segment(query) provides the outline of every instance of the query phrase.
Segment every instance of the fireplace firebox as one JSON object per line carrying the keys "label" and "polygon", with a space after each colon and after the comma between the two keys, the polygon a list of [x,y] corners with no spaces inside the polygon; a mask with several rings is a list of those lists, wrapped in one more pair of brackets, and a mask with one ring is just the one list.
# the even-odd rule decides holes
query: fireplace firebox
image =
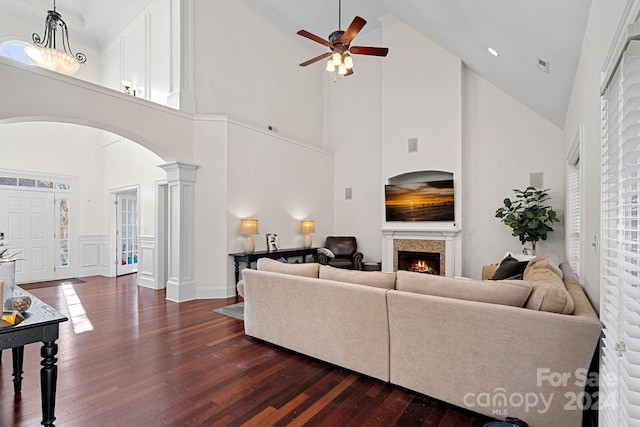
{"label": "fireplace firebox", "polygon": [[440,253],[434,252],[399,251],[397,252],[397,269],[429,274],[440,275]]}

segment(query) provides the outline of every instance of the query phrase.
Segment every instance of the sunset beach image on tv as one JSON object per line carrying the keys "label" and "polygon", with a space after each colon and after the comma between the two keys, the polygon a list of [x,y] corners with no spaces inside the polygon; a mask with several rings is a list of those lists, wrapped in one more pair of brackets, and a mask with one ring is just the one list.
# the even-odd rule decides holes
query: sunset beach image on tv
{"label": "sunset beach image on tv", "polygon": [[391,185],[385,185],[385,204],[387,221],[454,221],[454,191],[453,180],[442,180],[438,181]]}

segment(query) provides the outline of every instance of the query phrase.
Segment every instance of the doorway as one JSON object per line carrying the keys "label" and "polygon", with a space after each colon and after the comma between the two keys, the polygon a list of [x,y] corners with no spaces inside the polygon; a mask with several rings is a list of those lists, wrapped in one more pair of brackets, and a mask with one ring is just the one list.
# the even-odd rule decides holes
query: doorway
{"label": "doorway", "polygon": [[124,275],[138,272],[139,219],[138,210],[138,189],[132,189],[121,191],[115,193],[115,241],[116,255],[115,270],[116,276]]}

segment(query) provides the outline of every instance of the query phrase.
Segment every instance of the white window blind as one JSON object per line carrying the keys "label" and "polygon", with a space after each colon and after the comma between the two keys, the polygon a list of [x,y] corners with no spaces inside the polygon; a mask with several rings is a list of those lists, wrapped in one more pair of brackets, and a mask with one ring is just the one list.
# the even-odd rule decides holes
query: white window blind
{"label": "white window blind", "polygon": [[601,298],[601,319],[604,327],[603,350],[600,377],[600,424],[604,426],[635,426],[640,424],[640,193],[640,42],[631,41],[623,55],[621,63],[606,89],[603,100],[602,125],[602,244],[601,263],[602,275]]}
{"label": "white window blind", "polygon": [[[568,176],[568,189],[567,194],[568,204],[567,209],[568,213],[567,222],[567,259],[576,275],[580,275],[581,251],[581,173],[579,155],[569,159]],[[579,152],[579,140],[576,148]]]}

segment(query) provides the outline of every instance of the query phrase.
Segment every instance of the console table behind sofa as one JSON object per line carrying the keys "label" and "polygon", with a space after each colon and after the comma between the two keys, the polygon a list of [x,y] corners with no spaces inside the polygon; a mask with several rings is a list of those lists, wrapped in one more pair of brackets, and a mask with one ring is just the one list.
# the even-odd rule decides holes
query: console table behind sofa
{"label": "console table behind sofa", "polygon": [[246,268],[251,268],[251,264],[261,258],[265,257],[273,259],[278,259],[283,258],[287,260],[294,257],[302,257],[302,261],[306,263],[306,257],[310,255],[313,256],[314,263],[316,260],[318,247],[309,248],[299,247],[298,248],[282,249],[267,251],[256,251],[250,254],[240,253],[233,253],[228,255],[234,257],[235,269],[235,284],[239,282],[239,277],[240,271],[239,266],[240,262],[246,263]]}

